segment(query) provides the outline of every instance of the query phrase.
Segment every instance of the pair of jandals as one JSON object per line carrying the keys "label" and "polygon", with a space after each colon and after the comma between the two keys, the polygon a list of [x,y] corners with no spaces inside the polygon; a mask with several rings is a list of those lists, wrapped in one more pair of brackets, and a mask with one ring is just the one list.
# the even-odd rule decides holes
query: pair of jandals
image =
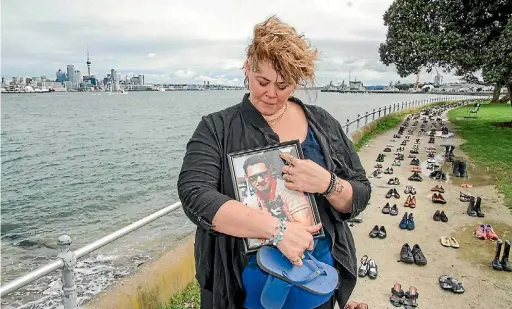
{"label": "pair of jandals", "polygon": [[403,305],[406,309],[410,309],[418,306],[418,301],[419,294],[416,287],[412,286],[409,287],[409,291],[405,292],[403,291],[400,283],[396,283],[391,290],[391,294],[390,301],[395,307],[399,307]]}
{"label": "pair of jandals", "polygon": [[367,304],[365,303],[359,303],[352,301],[351,301],[345,305],[344,309],[367,309],[369,308]]}

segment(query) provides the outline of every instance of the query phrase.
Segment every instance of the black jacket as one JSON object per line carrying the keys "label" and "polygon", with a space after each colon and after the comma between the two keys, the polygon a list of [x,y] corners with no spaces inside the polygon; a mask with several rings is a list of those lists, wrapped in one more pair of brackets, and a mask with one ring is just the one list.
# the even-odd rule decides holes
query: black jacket
{"label": "black jacket", "polygon": [[[195,239],[195,251],[196,277],[201,287],[213,292],[214,309],[231,309],[240,308],[244,298],[241,274],[248,260],[244,252],[244,246],[241,239],[216,232],[212,229],[212,221],[218,209],[226,202],[235,198],[234,188],[227,159],[229,153],[278,143],[279,139],[256,108],[250,102],[246,93],[241,103],[218,112],[203,117],[188,143],[178,182],[178,192],[185,214],[198,226]],[[338,213],[323,196],[316,196],[322,224],[332,237],[332,253],[339,266],[345,268],[353,277],[345,279],[355,280],[357,276],[357,263],[353,238],[346,220],[357,215],[364,210],[370,198],[371,187],[352,143],[347,137],[338,121],[321,107],[303,104],[299,99],[291,98],[303,107],[309,124],[316,136],[326,159],[327,170],[333,171],[340,177],[350,182],[353,188],[353,212],[348,214]]]}

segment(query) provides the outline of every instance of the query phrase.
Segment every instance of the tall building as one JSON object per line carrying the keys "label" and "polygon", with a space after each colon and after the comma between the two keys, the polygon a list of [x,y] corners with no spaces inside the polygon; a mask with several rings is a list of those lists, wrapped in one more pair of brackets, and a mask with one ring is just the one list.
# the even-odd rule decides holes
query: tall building
{"label": "tall building", "polygon": [[74,65],[70,64],[68,65],[67,66],[67,81],[71,82],[71,84],[74,84],[75,82],[74,78],[75,76],[75,72]]}
{"label": "tall building", "polygon": [[86,63],[88,72],[88,76],[90,79],[91,75],[90,69],[91,63],[89,55],[89,52],[87,48],[87,59]]}
{"label": "tall building", "polygon": [[79,86],[82,81],[82,75],[80,70],[76,70],[74,73],[74,79],[73,84],[77,87]]}
{"label": "tall building", "polygon": [[434,86],[438,86],[442,84],[442,79],[443,79],[441,75],[437,74],[434,79]]}
{"label": "tall building", "polygon": [[66,72],[65,72],[60,69],[56,72],[56,81],[59,82],[64,82],[66,79]]}

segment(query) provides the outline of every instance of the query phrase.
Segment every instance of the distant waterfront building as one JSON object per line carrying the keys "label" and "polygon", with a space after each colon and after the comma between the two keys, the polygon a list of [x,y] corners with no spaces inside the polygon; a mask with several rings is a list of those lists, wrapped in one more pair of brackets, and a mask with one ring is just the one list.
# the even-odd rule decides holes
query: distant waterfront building
{"label": "distant waterfront building", "polygon": [[67,81],[68,81],[72,84],[73,84],[77,81],[74,80],[75,76],[75,70],[74,65],[70,64],[68,65],[67,66]]}
{"label": "distant waterfront building", "polygon": [[58,82],[62,82],[66,81],[66,72],[65,72],[60,69],[56,72],[56,81]]}
{"label": "distant waterfront building", "polygon": [[82,82],[82,75],[80,70],[76,70],[74,73],[74,77],[73,84],[75,87],[79,87],[81,82]]}
{"label": "distant waterfront building", "polygon": [[441,75],[437,74],[434,78],[434,86],[436,87],[441,85],[443,81],[441,80],[443,79]]}

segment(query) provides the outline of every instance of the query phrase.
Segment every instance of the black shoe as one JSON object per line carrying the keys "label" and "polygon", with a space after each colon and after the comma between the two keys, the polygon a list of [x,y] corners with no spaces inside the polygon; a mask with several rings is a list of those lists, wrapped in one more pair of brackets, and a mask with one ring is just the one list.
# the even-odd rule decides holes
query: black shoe
{"label": "black shoe", "polygon": [[468,177],[467,170],[467,162],[465,161],[460,161],[459,166],[459,177],[463,177],[467,178]]}
{"label": "black shoe", "polygon": [[440,216],[441,221],[446,223],[447,221],[448,223],[448,218],[444,211],[441,211]]}
{"label": "black shoe", "polygon": [[441,214],[439,210],[437,210],[433,216],[433,220],[436,221],[440,221],[441,219]]}
{"label": "black shoe", "polygon": [[374,227],[369,234],[369,235],[371,238],[375,238],[379,237],[380,231],[379,232],[379,227],[380,226],[376,225]]}
{"label": "black shoe", "polygon": [[385,197],[389,199],[390,198],[394,195],[394,191],[395,190],[391,189],[386,193]]}
{"label": "black shoe", "polygon": [[[393,196],[398,199],[400,198],[400,195],[396,189],[396,188],[391,189],[393,190]],[[396,185],[396,182],[395,183]]]}
{"label": "black shoe", "polygon": [[416,244],[413,246],[412,253],[414,259],[414,263],[418,265],[423,266],[427,264],[427,260],[418,244]]}
{"label": "black shoe", "polygon": [[379,237],[381,239],[385,239],[387,236],[386,230],[384,226],[381,226],[379,230],[378,238]]}
{"label": "black shoe", "polygon": [[503,270],[510,272],[512,272],[512,266],[509,261],[509,256],[510,252],[511,244],[509,240],[506,240],[503,254],[501,261],[501,263]]}
{"label": "black shoe", "polygon": [[485,214],[482,212],[481,207],[481,198],[479,197],[477,197],[476,202],[474,206],[474,210],[475,210],[478,217],[485,217]]}
{"label": "black shoe", "polygon": [[390,205],[391,204],[387,203],[386,204],[382,209],[382,213],[385,214],[390,214]]}
{"label": "black shoe", "polygon": [[503,267],[499,260],[502,246],[503,243],[501,239],[498,239],[495,254],[495,256],[491,264],[492,268],[496,270],[503,270]]}
{"label": "black shoe", "polygon": [[477,217],[477,213],[475,209],[475,198],[471,196],[470,199],[469,204],[467,210],[467,214],[472,217]]}
{"label": "black shoe", "polygon": [[460,174],[459,168],[460,162],[459,160],[455,160],[454,162],[453,160],[452,167],[452,172],[453,176],[457,177],[461,177]]}
{"label": "black shoe", "polygon": [[394,204],[390,209],[389,214],[392,216],[397,216],[398,214],[398,209],[396,204]]}
{"label": "black shoe", "polygon": [[402,246],[400,254],[400,261],[406,263],[410,264],[414,263],[414,258],[410,247],[408,243],[406,243]]}

